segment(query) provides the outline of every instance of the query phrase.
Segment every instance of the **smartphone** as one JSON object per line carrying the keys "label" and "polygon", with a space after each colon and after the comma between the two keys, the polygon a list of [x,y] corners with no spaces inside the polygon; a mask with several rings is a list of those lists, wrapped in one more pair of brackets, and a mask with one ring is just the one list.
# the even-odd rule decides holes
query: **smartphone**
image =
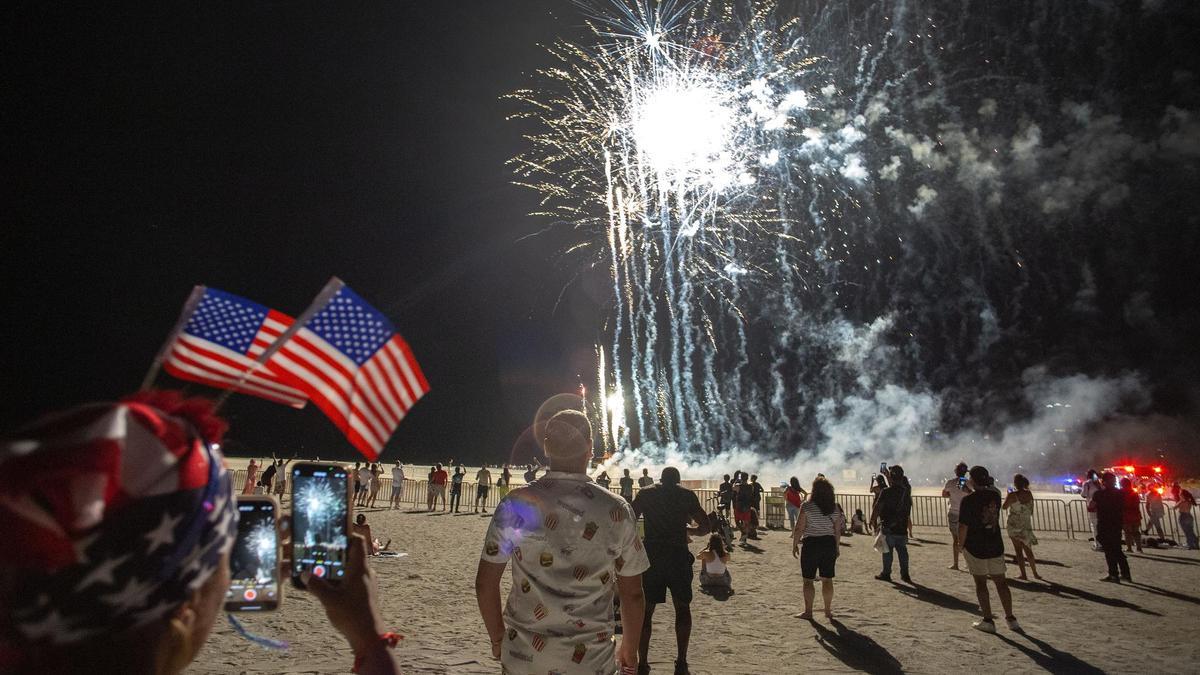
{"label": "smartphone", "polygon": [[965,489],[967,482],[967,478],[964,476],[958,478],[958,483],[960,491],[961,490]]}
{"label": "smartphone", "polygon": [[292,465],[292,556],[291,581],[296,588],[305,588],[300,576],[304,571],[335,583],[344,578],[350,527],[352,488],[352,479],[346,467],[331,463],[303,462]]}
{"label": "smartphone", "polygon": [[237,506],[239,518],[236,540],[230,559],[231,582],[227,592],[224,607],[226,612],[243,611],[270,611],[278,608],[282,600],[279,563],[278,504],[273,497],[262,495],[237,497]]}
{"label": "smartphone", "polygon": [[886,475],[888,472],[888,470],[886,462],[881,462],[880,465],[880,473]]}

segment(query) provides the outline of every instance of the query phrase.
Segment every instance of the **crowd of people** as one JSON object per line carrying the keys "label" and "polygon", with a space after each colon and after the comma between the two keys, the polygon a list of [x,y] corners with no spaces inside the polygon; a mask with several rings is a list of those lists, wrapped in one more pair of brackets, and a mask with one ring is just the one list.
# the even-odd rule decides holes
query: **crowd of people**
{"label": "crowd of people", "polygon": [[[0,637],[0,671],[178,673],[195,657],[211,629],[230,582],[229,555],[236,529],[235,487],[217,447],[224,424],[202,404],[156,391],[124,403],[93,406],[60,415],[0,445],[1,475],[26,475],[65,466],[79,475],[58,480],[8,484],[10,502],[28,505],[10,512],[12,540],[0,589],[13,624]],[[493,487],[501,499],[489,522],[476,575],[476,592],[492,651],[508,672],[577,670],[646,673],[656,608],[670,599],[674,609],[675,673],[688,673],[696,561],[701,589],[733,590],[733,533],[724,531],[732,515],[744,547],[758,537],[764,489],[756,477],[739,470],[723,479],[710,512],[682,482],[679,470],[667,466],[656,482],[645,468],[636,480],[626,470],[613,493],[606,471],[596,481],[587,476],[592,440],[588,418],[576,411],[561,411],[547,423],[544,445],[550,466],[526,466],[526,486],[510,488],[511,469],[480,468],[474,476],[474,509],[485,512]],[[913,490],[902,467],[893,464],[874,479],[871,511],[847,517],[832,483],[819,473],[807,488],[794,476],[783,490],[794,556],[799,560],[803,608],[795,617],[814,621],[818,579],[824,617],[834,618],[834,582],[843,536],[873,533],[882,568],[875,578],[892,584],[893,563],[898,563],[900,582],[915,585],[906,548],[912,531]],[[959,464],[943,488],[952,543],[952,570],[964,563],[974,582],[980,616],[973,627],[994,634],[1001,616],[1009,630],[1020,631],[1007,578],[1005,534],[1022,578],[1038,578],[1033,494],[1026,476],[1017,473],[1005,495],[985,467]],[[397,673],[390,649],[396,639],[380,618],[368,556],[388,551],[360,511],[354,518],[346,578],[338,587],[309,576],[304,582],[354,652],[356,673]],[[1108,583],[1132,581],[1127,551],[1138,548],[1153,529],[1162,540],[1162,495],[1147,494],[1145,530],[1136,493],[1110,472],[1092,472],[1083,492],[1094,524],[1093,539],[1105,555]],[[467,471],[453,461],[430,468],[428,506],[459,510]],[[288,460],[254,462],[240,491],[275,493],[285,484]],[[374,507],[380,490],[381,464],[355,465],[353,503],[363,510]],[[1171,495],[1188,548],[1196,548],[1193,495],[1182,488]],[[116,471],[122,486],[112,493],[96,493],[87,478],[93,471]],[[399,462],[392,470],[394,507],[406,476]],[[514,584],[503,610],[501,578],[511,564]],[[170,457],[168,466],[140,461],[148,456]],[[689,547],[698,537],[706,544],[695,556]],[[1002,612],[993,614],[993,590]]]}

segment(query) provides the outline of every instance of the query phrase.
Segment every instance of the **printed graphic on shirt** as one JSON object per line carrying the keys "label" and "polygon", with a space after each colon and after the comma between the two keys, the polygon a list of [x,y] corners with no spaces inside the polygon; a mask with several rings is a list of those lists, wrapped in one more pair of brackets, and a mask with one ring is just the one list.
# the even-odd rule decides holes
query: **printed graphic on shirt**
{"label": "printed graphic on shirt", "polygon": [[649,567],[628,502],[617,495],[600,489],[584,475],[549,472],[546,477],[514,490],[498,505],[485,537],[481,558],[487,562],[512,564],[514,583],[507,599],[504,616],[509,638],[502,653],[503,670],[516,674],[547,673],[565,669],[569,672],[611,672],[614,659],[613,623],[614,577],[639,575]]}

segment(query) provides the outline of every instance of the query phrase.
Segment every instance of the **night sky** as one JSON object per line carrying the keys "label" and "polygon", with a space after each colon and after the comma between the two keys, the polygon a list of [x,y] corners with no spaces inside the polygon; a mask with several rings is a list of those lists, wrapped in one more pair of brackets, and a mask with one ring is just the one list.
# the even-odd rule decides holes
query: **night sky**
{"label": "night sky", "polygon": [[[532,83],[533,71],[550,63],[544,44],[579,34],[583,17],[566,0],[198,4],[137,10],[6,5],[2,17],[6,205],[0,239],[3,284],[0,430],[9,430],[47,410],[120,396],[135,390],[195,283],[220,288],[296,316],[334,274],[388,315],[411,345],[432,386],[392,438],[382,457],[422,463],[437,458],[498,462],[511,457],[542,401],[592,381],[595,345],[611,305],[606,279],[564,252],[573,234],[532,216],[539,196],[514,184],[508,160],[527,148],[528,122],[505,120],[519,108],[502,96]],[[780,297],[753,303],[745,322],[759,343],[752,371],[790,368],[791,388],[781,404],[764,394],[751,403],[781,422],[772,452],[813,449],[841,428],[853,446],[880,420],[925,397],[926,416],[983,432],[1017,429],[1047,401],[1108,388],[1136,404],[1098,404],[1079,431],[1126,410],[1137,416],[1128,432],[1106,431],[1109,448],[1169,445],[1200,468],[1200,265],[1200,200],[1195,189],[1200,171],[1200,11],[1181,1],[1046,3],[825,2],[788,0],[823,61],[811,88],[838,84],[829,106],[883,111],[864,127],[873,184],[837,188],[859,206],[812,239],[848,252],[846,262],[813,264],[813,290],[793,316],[777,312]],[[353,449],[313,405],[300,412],[243,395],[227,403],[231,452],[353,458]],[[860,331],[884,315],[893,317],[874,347],[887,361],[834,368],[844,324]],[[864,47],[895,30],[913,37],[883,49],[875,78],[853,93]],[[162,375],[157,384],[212,396],[219,392]],[[890,382],[904,395],[894,409],[878,395]],[[879,448],[914,430],[898,426],[877,440]],[[832,421],[816,422],[823,401],[834,401]],[[941,168],[916,160],[921,151],[946,159]],[[821,280],[843,284],[836,299]],[[922,190],[939,198],[926,210]]]}
{"label": "night sky", "polygon": [[[512,184],[505,162],[521,148],[521,127],[504,119],[512,107],[499,97],[521,85],[546,56],[537,43],[555,37],[561,24],[549,11],[563,2],[359,3],[350,11],[338,4],[173,7],[135,13],[98,8],[62,12],[40,5],[4,9],[4,42],[9,46],[5,140],[9,201],[2,238],[5,291],[2,428],[10,429],[47,409],[120,396],[136,388],[193,284],[215,286],[297,315],[331,275],[337,275],[388,315],[412,346],[433,388],[392,436],[385,458],[497,458],[508,453],[543,398],[576,388],[594,327],[551,315],[570,271],[556,268],[553,239],[517,240],[543,226],[526,217],[536,197]],[[231,438],[258,452],[350,457],[353,450],[313,406],[300,412],[237,395],[224,408],[232,422]],[[159,386],[183,384],[163,374]],[[188,391],[214,394],[194,384]]]}

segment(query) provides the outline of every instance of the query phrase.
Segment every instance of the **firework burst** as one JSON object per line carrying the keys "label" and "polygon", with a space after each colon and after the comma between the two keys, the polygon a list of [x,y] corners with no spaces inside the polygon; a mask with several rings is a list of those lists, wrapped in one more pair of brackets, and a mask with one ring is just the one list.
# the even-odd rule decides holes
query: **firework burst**
{"label": "firework burst", "polygon": [[[711,448],[738,425],[713,411],[730,396],[719,359],[717,333],[741,333],[741,301],[747,288],[804,275],[805,260],[793,251],[797,237],[786,207],[806,185],[830,176],[842,182],[861,179],[861,159],[847,151],[857,139],[850,132],[838,137],[837,121],[820,105],[822,83],[814,65],[819,61],[786,39],[792,26],[780,20],[774,2],[761,2],[744,14],[725,2],[617,3],[588,6],[590,44],[558,42],[549,49],[557,64],[539,72],[540,87],[515,93],[524,117],[535,119],[540,131],[528,137],[531,149],[513,160],[519,181],[542,194],[540,215],[575,228],[579,238],[566,253],[610,272],[613,303],[606,339],[598,347],[597,405],[606,446],[617,449],[627,442],[682,442],[696,449]],[[794,175],[796,165],[809,168],[804,176]]]}

